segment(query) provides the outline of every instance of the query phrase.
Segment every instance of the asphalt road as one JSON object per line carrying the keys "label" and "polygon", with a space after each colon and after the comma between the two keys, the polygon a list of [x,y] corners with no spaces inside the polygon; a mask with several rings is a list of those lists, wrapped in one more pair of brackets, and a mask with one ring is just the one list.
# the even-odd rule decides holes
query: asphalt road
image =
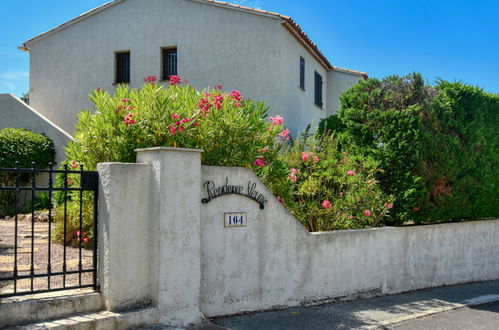
{"label": "asphalt road", "polygon": [[[233,316],[214,319],[211,323],[221,326],[217,329],[246,330],[304,330],[327,329],[453,329],[490,329],[499,330],[499,281],[492,281],[429,289],[395,295],[310,307],[298,307],[279,310]],[[487,304],[488,300],[496,302]],[[472,306],[469,304],[481,304]]]}
{"label": "asphalt road", "polygon": [[402,330],[424,330],[428,329],[451,330],[499,330],[499,301],[495,301],[497,302],[467,307],[458,308],[458,309],[418,318],[395,325],[387,327],[387,329]]}

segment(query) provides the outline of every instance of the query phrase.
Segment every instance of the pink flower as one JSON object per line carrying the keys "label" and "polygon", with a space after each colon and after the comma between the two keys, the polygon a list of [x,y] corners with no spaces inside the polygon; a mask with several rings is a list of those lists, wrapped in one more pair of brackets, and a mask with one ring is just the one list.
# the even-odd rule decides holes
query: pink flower
{"label": "pink flower", "polygon": [[129,114],[125,116],[124,120],[124,124],[127,125],[133,125],[137,122],[133,119],[133,114]]}
{"label": "pink flower", "polygon": [[316,154],[313,158],[314,163],[318,163],[320,160],[320,159]]}
{"label": "pink flower", "polygon": [[173,126],[169,126],[170,133],[174,135],[176,134],[176,128]]}
{"label": "pink flower", "polygon": [[268,150],[267,146],[266,148],[265,146],[262,150],[262,153],[266,153]]}
{"label": "pink flower", "polygon": [[350,171],[347,171],[347,174],[350,176],[355,176],[356,173],[352,170],[348,170]]}
{"label": "pink flower", "polygon": [[90,241],[89,238],[85,237],[84,239],[83,237],[83,241],[86,243],[88,243]]}
{"label": "pink flower", "polygon": [[217,84],[215,87],[215,89],[222,90],[222,88],[223,88],[221,84]]}
{"label": "pink flower", "polygon": [[176,121],[175,124],[176,126],[180,126],[181,124],[181,122],[180,121]]}
{"label": "pink flower", "polygon": [[215,95],[214,98],[214,104],[217,110],[220,110],[221,108],[224,97],[223,95]]}
{"label": "pink flower", "polygon": [[339,193],[340,197],[343,197],[344,196],[344,192],[342,191],[340,192]]}
{"label": "pink flower", "polygon": [[299,170],[295,168],[291,168],[290,171],[290,173],[294,175],[300,172]]}
{"label": "pink flower", "polygon": [[241,93],[238,91],[234,90],[229,93],[228,92],[228,96],[232,98],[232,99],[236,101],[240,101],[242,97],[241,98]]}
{"label": "pink flower", "polygon": [[172,75],[169,77],[169,81],[170,85],[175,85],[181,83],[181,77],[178,75]]}
{"label": "pink flower", "polygon": [[281,126],[283,123],[283,118],[278,115],[274,116],[276,117],[269,117],[269,119],[272,123],[272,126]]}
{"label": "pink flower", "polygon": [[369,217],[371,214],[370,210],[365,210],[364,213],[365,216]]}
{"label": "pink flower", "polygon": [[81,234],[79,230],[77,232],[76,230],[76,235],[79,236],[81,235],[79,234]]}
{"label": "pink flower", "polygon": [[259,158],[258,158],[254,161],[254,165],[258,167],[265,167],[266,165],[265,161],[263,157]]}
{"label": "pink flower", "polygon": [[302,152],[302,156],[301,157],[303,162],[306,162],[307,161],[309,157],[311,157],[313,153],[311,152]]}
{"label": "pink flower", "polygon": [[125,98],[124,99],[123,97],[122,102],[125,103],[129,102],[129,99]]}
{"label": "pink flower", "polygon": [[175,113],[174,113],[170,116],[172,116],[173,120],[175,120],[179,118],[179,115]]}
{"label": "pink flower", "polygon": [[284,139],[282,140],[290,140],[290,136],[289,131],[290,130],[286,129],[284,130],[280,133],[278,135]]}
{"label": "pink flower", "polygon": [[283,198],[279,196],[277,196],[277,200],[281,203],[284,204],[284,198]]}
{"label": "pink flower", "polygon": [[75,169],[78,167],[78,163],[73,160],[72,159],[70,166]]}
{"label": "pink flower", "polygon": [[385,203],[384,206],[384,207],[389,209],[393,208],[393,204],[389,203]]}
{"label": "pink flower", "polygon": [[241,107],[241,103],[238,102],[236,103],[235,104],[236,107]]}
{"label": "pink flower", "polygon": [[332,205],[328,200],[324,200],[322,204],[322,206],[326,209],[330,209]]}
{"label": "pink flower", "polygon": [[290,174],[288,177],[289,180],[295,183],[298,181],[298,176],[297,178],[294,174]]}
{"label": "pink flower", "polygon": [[157,78],[155,77],[157,76],[148,76],[144,78],[144,82],[154,84]]}
{"label": "pink flower", "polygon": [[72,180],[68,178],[67,179],[66,181],[68,185],[71,185],[72,184]]}
{"label": "pink flower", "polygon": [[181,125],[178,129],[179,132],[183,132],[184,131],[184,127],[182,126]]}
{"label": "pink flower", "polygon": [[189,119],[187,118],[183,118],[181,121],[181,123],[185,123],[189,122]]}
{"label": "pink flower", "polygon": [[350,216],[347,218],[352,219],[355,217],[353,215],[348,215]]}
{"label": "pink flower", "polygon": [[200,125],[196,122],[194,122],[193,125],[194,127],[198,127]]}

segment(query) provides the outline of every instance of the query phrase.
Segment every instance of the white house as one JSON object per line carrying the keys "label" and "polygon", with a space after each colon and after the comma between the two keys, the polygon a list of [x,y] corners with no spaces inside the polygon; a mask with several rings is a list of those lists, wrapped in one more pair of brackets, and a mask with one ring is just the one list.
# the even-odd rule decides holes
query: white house
{"label": "white house", "polygon": [[225,90],[238,89],[244,97],[264,101],[270,108],[270,114],[278,114],[285,118],[285,124],[294,135],[309,124],[316,127],[320,120],[336,112],[339,94],[361,78],[366,77],[366,73],[334,67],[306,34],[290,17],[266,11],[210,0],[114,0],[79,16],[55,28],[26,41],[20,49],[30,52],[30,105],[49,120],[73,134],[76,115],[80,110],[92,107],[87,95],[95,88],[102,88],[112,92],[117,83],[129,83],[131,87],[140,87],[145,76],[154,75],[164,80],[171,74],[177,74],[186,79],[194,86],[200,88],[222,84]]}

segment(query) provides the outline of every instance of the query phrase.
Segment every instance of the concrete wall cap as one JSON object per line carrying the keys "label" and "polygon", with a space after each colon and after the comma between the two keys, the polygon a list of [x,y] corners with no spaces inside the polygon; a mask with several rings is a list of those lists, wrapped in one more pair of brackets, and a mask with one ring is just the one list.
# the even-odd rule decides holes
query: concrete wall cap
{"label": "concrete wall cap", "polygon": [[199,149],[181,148],[169,147],[153,147],[149,148],[142,148],[136,149],[133,151],[138,152],[146,152],[165,151],[172,151],[191,152],[199,152],[201,153],[205,151],[201,149]]}

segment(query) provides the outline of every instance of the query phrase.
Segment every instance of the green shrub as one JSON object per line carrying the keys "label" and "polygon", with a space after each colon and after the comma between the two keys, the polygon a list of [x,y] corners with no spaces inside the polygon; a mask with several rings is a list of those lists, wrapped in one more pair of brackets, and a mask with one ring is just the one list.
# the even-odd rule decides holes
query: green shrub
{"label": "green shrub", "polygon": [[320,135],[335,133],[340,133],[344,131],[346,127],[337,114],[335,114],[321,120],[319,124],[318,133]]}
{"label": "green shrub", "polygon": [[358,154],[373,157],[381,165],[376,177],[385,193],[396,197],[397,202],[388,223],[401,223],[405,221],[426,222],[436,222],[497,216],[499,212],[496,169],[499,164],[497,155],[498,145],[497,130],[498,96],[485,93],[479,88],[461,84],[441,81],[434,87],[426,85],[419,74],[413,74],[403,77],[391,76],[382,80],[372,79],[360,82],[341,95],[341,108],[338,116],[346,127],[342,137],[352,143]]}
{"label": "green shrub", "polygon": [[[226,93],[218,89],[199,91],[189,85],[174,84],[165,89],[159,84],[145,83],[141,89],[131,89],[126,85],[120,85],[113,96],[102,90],[96,90],[89,96],[94,105],[94,112],[84,111],[79,114],[74,136],[75,142],[70,142],[66,150],[67,159],[84,163],[87,169],[95,169],[98,162],[134,162],[136,157],[134,149],[158,146],[192,148],[203,148],[202,163],[206,165],[235,166],[244,166],[256,168],[255,161],[261,158],[267,163],[275,159],[277,152],[276,135],[282,131],[281,125],[273,125],[266,120],[267,110],[264,104],[243,99],[237,91]],[[264,156],[262,151],[265,147],[267,151]]]}
{"label": "green shrub", "polygon": [[284,151],[279,168],[284,164],[284,178],[281,171],[280,179],[269,182],[266,176],[261,178],[267,184],[276,196],[303,225],[312,231],[319,231],[373,227],[383,224],[384,216],[388,214],[393,205],[393,198],[385,196],[380,190],[374,176],[377,171],[377,163],[370,157],[355,156],[339,147],[338,138],[334,135],[320,137],[310,137],[305,140],[296,140],[294,145]]}
{"label": "green shrub", "polygon": [[[53,142],[43,134],[39,134],[25,129],[6,128],[0,131],[0,167],[7,168],[14,168],[17,160],[19,168],[31,168],[34,161],[36,168],[46,168],[50,162],[54,162],[55,150]],[[14,211],[14,204],[15,196],[13,192],[9,191],[0,192],[0,215],[4,214],[8,214],[12,215]],[[0,186],[13,186],[15,183],[15,174],[11,172],[0,172]],[[19,175],[19,184],[26,184],[30,178],[27,174]]]}
{"label": "green shrub", "polygon": [[7,128],[0,131],[0,167],[9,168],[15,167],[15,162],[18,161],[21,168],[32,168],[32,162],[35,162],[37,168],[46,168],[50,162],[54,162],[55,152],[54,145],[52,141],[44,135],[23,129]]}

